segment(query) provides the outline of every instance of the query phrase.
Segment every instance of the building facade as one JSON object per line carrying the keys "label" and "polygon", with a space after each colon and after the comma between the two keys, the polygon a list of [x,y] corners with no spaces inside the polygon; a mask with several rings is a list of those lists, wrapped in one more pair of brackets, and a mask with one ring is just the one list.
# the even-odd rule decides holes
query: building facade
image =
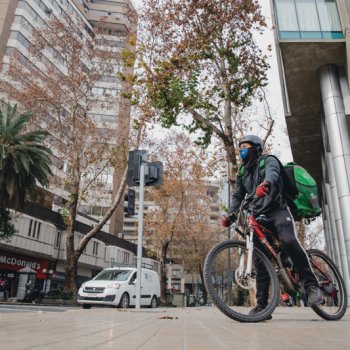
{"label": "building facade", "polygon": [[[67,72],[67,62],[54,47],[54,43],[48,43],[48,49],[42,50],[40,59],[35,58],[30,53],[34,29],[47,28],[47,23],[54,18],[63,18],[74,23],[85,46],[90,48],[92,37],[96,49],[114,54],[116,58],[113,62],[113,69],[101,76],[88,93],[86,105],[86,114],[95,125],[98,133],[111,135],[108,141],[111,148],[120,146],[122,142],[127,143],[130,114],[130,107],[121,97],[126,88],[126,83],[117,78],[119,73],[127,74],[132,72],[133,67],[124,67],[121,58],[120,52],[125,49],[131,49],[128,42],[129,34],[136,31],[136,14],[129,0],[97,0],[93,1],[77,0],[3,0],[0,5],[0,62],[6,74],[5,68],[14,57],[25,66],[44,74],[55,71],[63,77]],[[97,180],[80,205],[79,210],[83,213],[98,218],[102,217],[108,210],[118,189],[122,174],[119,166],[105,165],[108,159],[102,159],[92,167],[88,169],[90,178],[98,174]],[[57,208],[69,197],[69,190],[66,181],[71,165],[56,146],[53,140],[52,147],[54,153],[52,170],[54,174],[49,190],[53,194],[47,196],[47,201]],[[122,231],[123,219],[123,205],[120,205],[104,228],[113,234],[117,234]],[[50,111],[48,111],[48,117],[55,118]],[[63,109],[69,110],[70,106],[66,105]]]}
{"label": "building facade", "polygon": [[[80,24],[81,31],[77,32],[78,36],[85,39],[87,46],[96,28],[102,29],[94,41],[98,46],[99,50],[113,52],[120,56],[121,49],[130,49],[127,33],[134,33],[136,29],[136,13],[129,0],[4,0],[0,2],[0,65],[4,68],[14,56],[31,69],[46,73],[43,69],[49,67],[64,74],[66,62],[54,49],[43,51],[41,60],[34,60],[29,51],[33,38],[33,30],[47,27],[48,21],[54,18],[64,18],[69,22]],[[7,278],[9,296],[21,299],[23,295],[23,281],[33,280],[40,284],[45,290],[60,287],[64,282],[66,257],[65,248],[65,229],[59,213],[63,203],[70,193],[64,181],[69,171],[70,164],[56,152],[53,145],[53,168],[54,178],[50,185],[49,191],[43,194],[42,207],[29,202],[25,213],[13,213],[13,220],[18,233],[8,242],[0,240],[0,275]],[[121,59],[114,61],[113,71],[106,75],[101,76],[89,93],[87,115],[95,124],[100,133],[110,132],[112,136],[111,148],[118,145],[122,134],[127,140],[130,117],[130,106],[121,100],[121,96],[127,87],[118,77],[118,73],[131,74],[133,67],[124,67]],[[79,261],[78,276],[79,283],[92,277],[103,268],[113,265],[131,265],[135,263],[136,246],[117,237],[123,226],[123,204],[121,204],[100,233],[89,242]],[[122,174],[119,167],[107,166],[99,174],[97,188],[89,192],[87,199],[83,200],[79,208],[78,222],[75,237],[76,243],[91,229],[96,220],[105,214],[117,192]],[[152,266],[156,263],[146,260]],[[1,99],[7,97],[2,94]],[[94,200],[99,196],[99,201]]]}
{"label": "building facade", "polygon": [[[25,284],[30,281],[32,285],[41,290],[48,291],[54,289],[60,289],[63,285],[65,277],[66,256],[65,247],[65,226],[59,213],[41,207],[29,202],[24,213],[12,212],[13,222],[17,231],[10,241],[0,241],[0,276],[6,279],[8,296],[20,300],[24,299]],[[129,242],[104,232],[100,231],[95,238],[91,239],[80,258],[78,265],[78,285],[90,279],[105,268],[113,266],[136,266],[137,246]],[[75,237],[76,243],[89,231],[95,222],[87,216],[79,215]],[[159,262],[147,257],[144,250],[143,265],[160,273]]]}
{"label": "building facade", "polygon": [[350,286],[349,272],[350,262],[350,150],[349,116],[350,112],[349,76],[350,58],[350,1],[344,0],[271,0],[272,17],[275,27],[275,38],[277,45],[277,55],[284,102],[285,116],[294,160],[306,168],[317,180],[322,203],[325,238],[327,251],[339,268],[345,281],[349,300]]}

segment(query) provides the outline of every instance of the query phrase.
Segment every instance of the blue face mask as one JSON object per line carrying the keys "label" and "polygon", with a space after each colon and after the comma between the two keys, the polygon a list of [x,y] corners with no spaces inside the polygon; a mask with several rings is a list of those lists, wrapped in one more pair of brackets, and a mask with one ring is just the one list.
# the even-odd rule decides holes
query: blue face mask
{"label": "blue face mask", "polygon": [[243,160],[247,158],[249,152],[249,148],[243,148],[245,149],[241,149],[239,150],[240,156],[240,158]]}

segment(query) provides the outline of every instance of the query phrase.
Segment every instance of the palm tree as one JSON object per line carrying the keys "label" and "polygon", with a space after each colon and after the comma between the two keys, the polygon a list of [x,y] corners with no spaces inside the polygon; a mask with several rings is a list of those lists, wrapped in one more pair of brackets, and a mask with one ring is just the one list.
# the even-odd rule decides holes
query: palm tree
{"label": "palm tree", "polygon": [[37,184],[47,187],[49,183],[47,178],[52,174],[50,169],[51,161],[51,150],[45,146],[43,142],[48,133],[42,130],[30,131],[25,131],[32,116],[30,112],[18,114],[16,104],[13,108],[10,104],[3,104],[0,108],[0,216],[2,220],[5,220],[7,208],[20,209],[24,207],[25,201],[28,194],[31,198],[35,195],[37,188]]}

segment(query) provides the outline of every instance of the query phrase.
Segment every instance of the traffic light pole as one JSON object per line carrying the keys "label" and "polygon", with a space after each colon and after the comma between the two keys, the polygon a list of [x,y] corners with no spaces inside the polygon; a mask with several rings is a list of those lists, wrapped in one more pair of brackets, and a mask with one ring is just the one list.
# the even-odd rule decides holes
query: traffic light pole
{"label": "traffic light pole", "polygon": [[145,175],[145,169],[146,163],[141,159],[140,170],[139,198],[138,221],[138,233],[137,256],[137,269],[136,292],[136,309],[141,309],[141,279],[142,257],[143,235],[143,219],[144,197]]}

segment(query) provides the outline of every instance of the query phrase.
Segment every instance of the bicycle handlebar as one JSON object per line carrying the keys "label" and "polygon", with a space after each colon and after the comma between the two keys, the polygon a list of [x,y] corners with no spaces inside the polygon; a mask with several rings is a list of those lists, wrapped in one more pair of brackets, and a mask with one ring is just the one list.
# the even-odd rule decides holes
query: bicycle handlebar
{"label": "bicycle handlebar", "polygon": [[252,202],[257,199],[258,199],[258,198],[254,192],[253,194],[246,196],[243,203],[243,207],[245,207]]}

